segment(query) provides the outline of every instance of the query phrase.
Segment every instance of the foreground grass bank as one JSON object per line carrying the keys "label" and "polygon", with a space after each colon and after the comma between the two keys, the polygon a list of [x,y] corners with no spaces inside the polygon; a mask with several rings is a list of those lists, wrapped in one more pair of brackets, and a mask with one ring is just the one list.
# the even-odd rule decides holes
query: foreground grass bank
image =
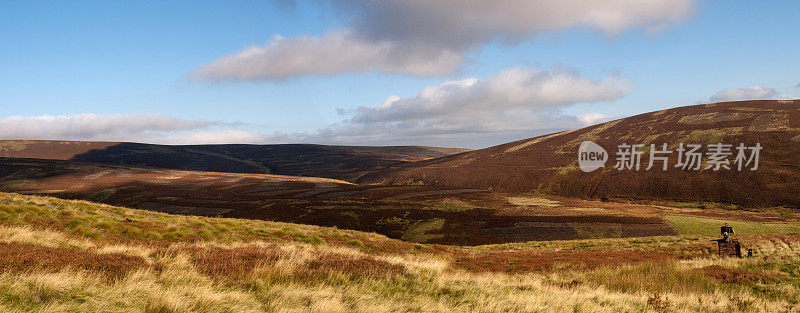
{"label": "foreground grass bank", "polygon": [[720,259],[710,256],[706,236],[688,236],[543,242],[462,248],[412,244],[369,233],[273,222],[177,216],[52,198],[0,193],[0,312],[335,312],[339,311],[382,312],[410,311],[547,312],[671,312],[783,312],[800,310],[800,236],[783,234],[742,237],[756,252],[756,257],[747,259]]}

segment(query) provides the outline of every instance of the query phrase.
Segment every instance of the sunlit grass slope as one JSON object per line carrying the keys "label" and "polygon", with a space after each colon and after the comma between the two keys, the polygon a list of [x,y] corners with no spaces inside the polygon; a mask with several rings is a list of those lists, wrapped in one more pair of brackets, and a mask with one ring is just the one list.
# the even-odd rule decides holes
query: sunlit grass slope
{"label": "sunlit grass slope", "polygon": [[[800,302],[799,239],[792,235],[755,236],[743,238],[755,249],[757,257],[746,259],[717,259],[704,250],[707,237],[693,236],[545,242],[462,248],[410,244],[374,234],[328,228],[261,221],[175,216],[77,201],[2,193],[0,197],[0,312],[446,312],[775,312],[796,311]],[[569,267],[604,254],[618,257],[594,267]],[[548,268],[519,267],[554,258],[562,260]],[[660,259],[631,263],[629,257],[661,255]]]}
{"label": "sunlit grass slope", "polygon": [[681,235],[693,235],[720,236],[719,230],[721,225],[726,223],[733,228],[736,234],[793,234],[800,233],[800,226],[794,224],[782,223],[753,222],[749,221],[728,221],[702,217],[667,215],[662,217],[667,220]]}

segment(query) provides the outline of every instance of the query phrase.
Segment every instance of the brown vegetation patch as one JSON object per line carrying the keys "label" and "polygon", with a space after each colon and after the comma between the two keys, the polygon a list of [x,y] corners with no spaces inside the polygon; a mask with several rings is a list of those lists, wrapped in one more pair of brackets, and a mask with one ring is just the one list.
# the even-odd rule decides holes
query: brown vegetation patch
{"label": "brown vegetation patch", "polygon": [[677,259],[676,255],[659,252],[629,251],[560,251],[541,253],[526,251],[485,251],[478,254],[465,252],[457,254],[453,263],[456,268],[474,272],[498,272],[513,273],[546,272],[559,268],[578,269],[593,269],[601,266],[631,264],[660,261],[670,259]]}
{"label": "brown vegetation patch", "polygon": [[800,111],[794,110],[796,111],[790,111],[789,114],[789,124],[788,126],[792,128],[800,128]]}
{"label": "brown vegetation patch", "polygon": [[750,131],[760,132],[771,131],[778,131],[789,130],[789,113],[776,113],[774,114],[766,114],[758,116],[752,123],[749,128]]}
{"label": "brown vegetation patch", "polygon": [[108,279],[118,279],[123,277],[130,271],[147,266],[146,262],[142,257],[126,255],[121,253],[98,253],[91,251],[57,247],[48,247],[28,244],[14,243],[0,243],[0,270],[4,271],[23,272],[41,271],[54,272],[67,268],[76,268],[103,274]]}
{"label": "brown vegetation patch", "polygon": [[783,276],[783,274],[779,272],[755,271],[733,269],[717,265],[711,265],[701,269],[704,274],[721,282],[729,283],[742,284],[767,283],[772,283],[780,280]]}
{"label": "brown vegetation patch", "polygon": [[192,248],[188,249],[192,257],[194,265],[203,273],[213,278],[236,278],[241,277],[252,272],[256,266],[264,264],[273,264],[279,260],[282,254],[280,250],[277,246],[269,246],[267,247],[244,247],[225,249],[227,248],[210,248],[206,249],[198,248]]}
{"label": "brown vegetation patch", "polygon": [[103,149],[118,144],[113,142],[82,142],[52,141],[28,140],[4,140],[0,142],[0,156],[5,157],[31,158],[54,159],[66,160],[80,154],[96,149]]}

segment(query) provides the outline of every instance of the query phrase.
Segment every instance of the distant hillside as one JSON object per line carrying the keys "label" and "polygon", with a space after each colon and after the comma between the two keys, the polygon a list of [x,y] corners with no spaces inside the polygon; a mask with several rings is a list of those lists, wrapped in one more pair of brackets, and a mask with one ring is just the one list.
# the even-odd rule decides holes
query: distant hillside
{"label": "distant hillside", "polygon": [[[581,129],[537,137],[433,160],[401,165],[362,177],[359,183],[434,184],[474,188],[490,188],[497,191],[520,192],[536,192],[573,197],[649,199],[679,201],[707,201],[738,204],[750,206],[800,206],[800,100],[786,101],[768,101],[764,100],[717,103],[682,107],[643,114]],[[671,153],[667,171],[662,171],[660,161],[649,171],[645,171],[649,158],[649,146],[652,142],[659,149],[667,142],[669,150],[676,151],[679,143],[704,145],[701,152],[708,152],[706,145],[718,143],[753,146],[758,142],[762,147],[757,171],[724,170],[718,171],[709,170],[691,171],[676,168],[677,152]],[[593,141],[604,148],[610,155],[605,167],[585,174],[578,166],[578,149],[583,141]],[[644,144],[640,171],[614,169],[618,144]],[[734,146],[730,160],[732,164],[737,152]]]}
{"label": "distant hillside", "polygon": [[108,204],[167,213],[266,220],[325,226],[379,233],[392,237],[420,243],[467,245],[548,240],[618,237],[640,237],[678,234],[675,229],[660,217],[660,211],[648,206],[555,198],[511,197],[481,189],[445,188],[437,186],[358,186],[344,181],[324,178],[275,175],[189,171],[52,160],[0,158],[0,191],[56,196],[61,198],[90,200]]}
{"label": "distant hillside", "polygon": [[435,158],[466,151],[466,149],[413,146],[392,146],[382,147],[360,146],[331,146],[306,144],[254,145],[233,144],[229,145],[164,145],[110,142],[50,141],[7,140],[0,142],[0,157],[68,160],[109,164],[147,166],[171,169],[245,173],[262,173],[286,175],[322,177],[349,180],[354,180],[365,173],[410,162]]}

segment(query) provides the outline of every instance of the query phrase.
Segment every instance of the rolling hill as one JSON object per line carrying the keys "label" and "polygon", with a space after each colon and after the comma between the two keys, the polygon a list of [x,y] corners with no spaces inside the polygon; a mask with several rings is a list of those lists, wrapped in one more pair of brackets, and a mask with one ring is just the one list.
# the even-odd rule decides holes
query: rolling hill
{"label": "rolling hill", "polygon": [[754,258],[713,258],[708,236],[686,235],[649,238],[552,241],[473,247],[458,247],[408,243],[376,234],[306,225],[240,219],[171,215],[81,201],[5,193],[0,193],[0,312],[414,312],[531,312],[535,311],[640,312],[793,312],[800,301],[797,270],[800,236],[785,234],[739,236],[754,253]]}
{"label": "rolling hill", "polygon": [[791,209],[755,211],[731,210],[723,206],[703,208],[658,206],[586,200],[570,198],[494,192],[486,189],[423,185],[409,186],[356,185],[345,181],[323,178],[260,174],[191,171],[53,160],[0,158],[0,191],[88,200],[118,206],[175,214],[288,222],[380,233],[389,237],[415,243],[455,245],[474,245],[532,241],[659,236],[712,231],[723,222],[733,222],[739,232],[764,233],[794,233],[800,231],[794,225],[800,218]]}
{"label": "rolling hill", "polygon": [[[796,194],[800,187],[800,100],[762,100],[716,103],[681,107],[638,115],[580,129],[541,136],[436,159],[400,165],[360,177],[359,183],[416,184],[457,186],[464,188],[483,188],[506,192],[533,192],[571,197],[602,199],[664,200],[690,202],[705,201],[757,207],[776,206],[800,207],[800,197]],[[761,147],[758,170],[745,167],[741,172],[731,163],[732,170],[705,169],[708,164],[708,146],[716,143],[733,144],[733,149],[729,161],[733,163],[739,142],[751,147],[759,143]],[[591,172],[583,172],[578,165],[578,150],[583,141],[591,141],[603,147],[610,154],[604,168]],[[618,144],[643,144],[642,166],[640,170],[614,169]],[[703,145],[703,163],[699,172],[676,167],[679,143]],[[667,171],[663,171],[658,161],[652,170],[645,170],[648,164],[650,143],[660,150],[665,142],[674,154],[670,154]]]}
{"label": "rolling hill", "polygon": [[389,146],[383,147],[361,146],[334,146],[303,144],[257,145],[233,144],[221,145],[164,145],[118,142],[44,141],[22,140],[0,140],[0,157],[66,160],[110,164],[144,166],[172,169],[223,172],[275,174],[282,175],[323,177],[336,179],[353,180],[366,173],[409,162],[424,160],[466,151],[467,149],[414,146]]}
{"label": "rolling hill", "polygon": [[435,186],[361,186],[335,179],[276,175],[189,171],[52,160],[0,158],[0,191],[56,196],[71,199],[81,199],[146,210],[177,214],[255,219],[317,225],[381,233],[390,237],[413,242],[466,245],[566,239],[676,235],[676,230],[660,217],[661,210],[647,206],[556,198],[546,198],[504,195],[483,189],[450,188]]}

